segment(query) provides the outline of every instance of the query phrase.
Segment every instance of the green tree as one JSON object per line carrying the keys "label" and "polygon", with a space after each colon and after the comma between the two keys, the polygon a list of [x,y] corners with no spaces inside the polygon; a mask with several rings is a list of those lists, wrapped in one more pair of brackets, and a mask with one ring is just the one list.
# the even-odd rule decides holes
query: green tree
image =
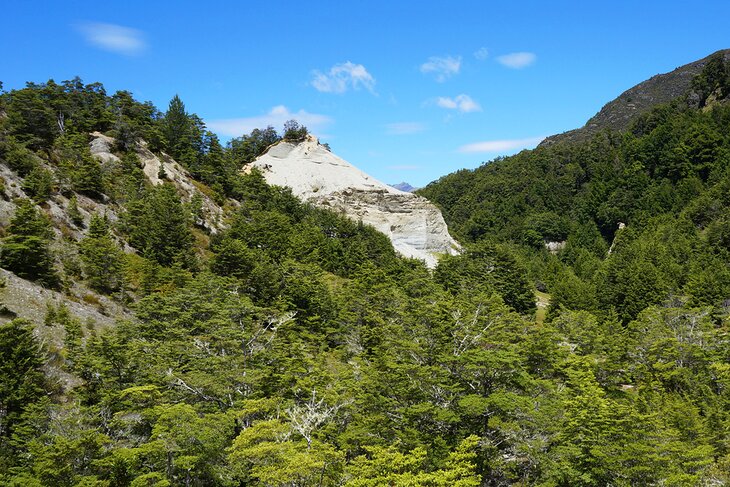
{"label": "green tree", "polygon": [[56,140],[55,146],[59,154],[61,171],[62,186],[70,186],[75,191],[96,197],[104,193],[104,189],[101,166],[97,160],[91,155],[86,134],[67,134]]}
{"label": "green tree", "polygon": [[59,129],[55,112],[47,98],[47,91],[43,85],[35,85],[30,82],[26,88],[12,91],[7,95],[6,108],[9,128],[12,135],[16,136],[18,141],[25,144],[31,149],[50,149],[54,140],[59,133]]}
{"label": "green tree", "polygon": [[231,476],[221,467],[225,452],[225,447],[233,437],[233,422],[226,414],[207,414],[201,418],[194,408],[186,404],[175,404],[155,407],[150,413],[156,417],[151,433],[150,442],[138,449],[144,453],[157,451],[158,470],[165,472],[168,479],[178,485],[214,485]]}
{"label": "green tree", "polygon": [[73,194],[69,200],[67,210],[67,214],[72,223],[77,226],[81,226],[83,223],[83,217],[80,212],[78,206],[78,200],[76,194]]}
{"label": "green tree", "polygon": [[190,228],[190,213],[186,209],[181,200],[174,185],[166,183],[154,187],[140,200],[131,202],[125,217],[125,226],[130,238],[130,244],[139,250],[146,257],[154,260],[165,267],[177,262],[187,267],[194,266],[193,238]]}
{"label": "green tree", "polygon": [[448,486],[461,487],[478,487],[481,481],[476,473],[476,455],[474,451],[477,447],[479,438],[475,436],[469,436],[462,441],[455,450],[450,453],[443,468],[429,472],[427,468],[427,452],[421,447],[403,453],[392,447],[366,447],[367,454],[356,458],[346,467],[345,474],[347,480],[345,487],[375,487],[383,485],[399,487],[419,487],[423,486],[444,487]]}
{"label": "green tree", "polygon": [[187,152],[192,151],[192,126],[190,117],[186,111],[184,104],[178,95],[175,95],[170,102],[167,110],[162,121],[162,131],[168,153],[174,158],[179,160],[185,156]]}
{"label": "green tree", "polygon": [[441,259],[435,273],[435,278],[448,290],[454,293],[464,292],[468,293],[491,292],[495,291],[501,295],[505,302],[518,311],[524,313],[533,311],[535,307],[535,299],[533,290],[527,278],[527,272],[507,246],[484,241],[468,248],[461,256],[447,256]]}
{"label": "green tree", "polygon": [[255,129],[249,134],[233,139],[228,143],[227,152],[228,157],[232,158],[235,163],[236,169],[251,162],[257,157],[261,155],[273,144],[282,139],[271,125],[263,129]]}
{"label": "green tree", "polygon": [[295,120],[290,120],[284,123],[284,134],[283,139],[288,142],[296,143],[301,142],[305,140],[309,133],[308,129]]}
{"label": "green tree", "polygon": [[344,455],[329,444],[316,440],[309,442],[305,441],[293,433],[291,424],[276,418],[257,422],[242,432],[234,441],[230,449],[229,460],[237,478],[247,480],[252,485],[279,486],[296,485],[307,486],[312,485],[331,486],[338,485]]}
{"label": "green tree", "polygon": [[26,194],[32,198],[35,202],[40,203],[45,202],[51,195],[53,187],[53,174],[45,168],[37,166],[23,179],[22,188]]}
{"label": "green tree", "polygon": [[78,160],[76,168],[73,174],[72,186],[75,191],[92,196],[100,196],[104,191],[101,166],[95,159],[88,154],[85,154]]}
{"label": "green tree", "polygon": [[19,318],[8,323],[0,325],[0,472],[6,470],[10,455],[20,446],[11,441],[22,429],[28,427],[33,405],[39,402],[45,396],[46,380],[42,368],[44,361],[30,323]]}
{"label": "green tree", "polygon": [[110,233],[107,217],[96,214],[91,217],[88,234],[79,244],[79,248],[83,266],[84,273],[91,287],[102,292],[111,292],[119,289],[122,285],[123,254],[115,242]]}
{"label": "green tree", "polygon": [[15,138],[11,136],[0,138],[0,155],[9,168],[18,173],[21,177],[25,177],[31,171],[38,166],[37,156]]}
{"label": "green tree", "polygon": [[0,264],[22,277],[38,281],[48,285],[55,285],[57,281],[57,276],[53,267],[53,259],[49,245],[53,237],[51,225],[46,216],[40,212],[30,200],[23,199],[17,201],[17,208],[8,228],[8,236],[4,239],[0,248]]}

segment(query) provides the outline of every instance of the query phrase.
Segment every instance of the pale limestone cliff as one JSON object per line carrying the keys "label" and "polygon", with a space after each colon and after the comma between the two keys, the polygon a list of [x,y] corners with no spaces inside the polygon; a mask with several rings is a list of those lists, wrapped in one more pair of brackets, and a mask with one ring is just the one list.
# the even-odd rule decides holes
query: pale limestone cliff
{"label": "pale limestone cliff", "polygon": [[423,260],[431,268],[435,267],[439,255],[459,253],[459,245],[450,235],[439,209],[423,197],[398,190],[373,178],[346,161],[333,154],[313,137],[309,137],[306,141],[296,144],[281,142],[273,146],[244,170],[256,167],[270,184],[288,187],[301,199],[317,206],[340,212],[352,219],[372,226],[390,238],[396,251],[405,256]]}

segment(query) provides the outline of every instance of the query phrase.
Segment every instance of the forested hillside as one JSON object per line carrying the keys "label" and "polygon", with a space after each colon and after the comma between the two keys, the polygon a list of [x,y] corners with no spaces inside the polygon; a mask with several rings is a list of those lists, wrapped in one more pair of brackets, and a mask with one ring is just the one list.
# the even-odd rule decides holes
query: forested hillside
{"label": "forested hillside", "polygon": [[[603,131],[583,143],[563,142],[545,146],[504,159],[492,161],[473,171],[464,170],[448,175],[419,192],[441,206],[450,228],[465,241],[495,240],[515,244],[530,264],[531,277],[539,287],[546,286],[553,296],[552,311],[557,312],[561,305],[606,315],[614,313],[626,324],[648,306],[670,302],[692,306],[709,306],[718,318],[725,316],[730,287],[728,232],[730,173],[730,68],[721,54],[714,56],[693,83],[691,94],[699,100],[695,108],[686,95],[638,117],[627,132]],[[542,250],[548,242],[562,242],[565,246],[555,257]]]}
{"label": "forested hillside", "polygon": [[[730,108],[721,102],[730,93],[729,70],[720,58],[693,85],[704,97],[701,109],[679,101],[650,112],[624,134],[601,133],[583,145],[556,144],[445,177],[419,192],[437,203],[466,248],[461,255],[444,257],[432,273],[420,261],[398,258],[386,236],[334,213],[304,205],[286,189],[268,186],[259,173],[242,174],[240,168],[282,137],[296,143],[307,129],[292,121],[280,135],[271,126],[234,139],[225,147],[176,96],[164,113],[122,91],[109,96],[100,83],[48,82],[0,94],[1,267],[35,287],[53,289],[67,301],[48,301],[42,317],[23,319],[6,303],[0,313],[0,484],[14,486],[284,486],[721,485],[730,481],[730,352],[726,301],[730,296]],[[69,311],[78,303],[111,315],[111,303],[125,310],[109,326]],[[546,317],[536,309],[535,291],[548,292],[552,301]],[[568,241],[556,255],[545,250],[545,241]],[[109,152],[97,152],[101,135],[110,140]]]}

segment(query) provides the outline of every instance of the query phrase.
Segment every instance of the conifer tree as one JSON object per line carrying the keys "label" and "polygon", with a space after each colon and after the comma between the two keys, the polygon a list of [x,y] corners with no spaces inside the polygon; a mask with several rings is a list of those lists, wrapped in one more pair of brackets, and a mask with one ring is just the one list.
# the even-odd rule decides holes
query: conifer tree
{"label": "conifer tree", "polygon": [[190,139],[191,133],[191,121],[184,104],[178,95],[176,94],[170,102],[166,113],[163,120],[163,134],[168,152],[173,158],[178,159],[187,150],[191,148],[191,143]]}
{"label": "conifer tree", "polygon": [[77,226],[83,225],[83,218],[79,210],[78,205],[78,200],[75,194],[70,198],[68,206],[67,213],[71,221]]}
{"label": "conifer tree", "polygon": [[164,266],[169,266],[177,262],[188,268],[193,265],[194,257],[192,251],[193,238],[190,228],[190,213],[183,204],[173,184],[166,183],[155,187],[140,201],[134,202],[128,209],[126,224],[130,239],[130,244],[140,250],[144,256],[153,260]]}
{"label": "conifer tree", "polygon": [[5,238],[0,249],[0,265],[16,273],[18,276],[38,281],[50,285],[56,284],[57,277],[53,268],[53,260],[49,246],[53,237],[53,233],[50,223],[45,215],[41,214],[30,200],[20,199],[15,214],[11,220],[8,230],[9,236]]}
{"label": "conifer tree", "polygon": [[78,161],[76,169],[73,175],[73,187],[76,191],[87,194],[92,196],[96,196],[103,193],[103,187],[102,172],[100,164],[89,155],[85,153]]}
{"label": "conifer tree", "polygon": [[26,194],[32,198],[36,203],[41,203],[47,200],[51,195],[53,184],[53,174],[49,171],[37,165],[25,178],[22,184],[22,188]]}
{"label": "conifer tree", "polygon": [[45,377],[41,369],[43,362],[39,353],[39,348],[29,323],[19,318],[6,324],[0,325],[0,471],[4,470],[4,464],[7,460],[7,455],[13,451],[11,439],[17,432],[29,419],[26,414],[32,404],[42,399],[44,395]]}
{"label": "conifer tree", "polygon": [[122,253],[110,234],[108,221],[106,216],[93,215],[89,227],[89,232],[86,238],[79,243],[80,253],[83,264],[83,270],[92,288],[105,292],[115,291],[121,287],[122,281]]}

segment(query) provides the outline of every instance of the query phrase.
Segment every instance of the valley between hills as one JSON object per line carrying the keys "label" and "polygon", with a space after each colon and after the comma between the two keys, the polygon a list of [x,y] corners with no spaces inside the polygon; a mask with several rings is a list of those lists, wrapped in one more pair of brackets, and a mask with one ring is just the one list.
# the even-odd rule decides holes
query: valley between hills
{"label": "valley between hills", "polygon": [[730,484],[730,51],[724,50],[631,87],[578,129],[546,138],[537,148],[448,174],[420,189],[388,186],[341,158],[294,119],[282,128],[261,127],[224,143],[175,95],[164,112],[122,90],[109,94],[101,83],[51,80],[0,93],[0,486],[528,486],[716,486]]}

